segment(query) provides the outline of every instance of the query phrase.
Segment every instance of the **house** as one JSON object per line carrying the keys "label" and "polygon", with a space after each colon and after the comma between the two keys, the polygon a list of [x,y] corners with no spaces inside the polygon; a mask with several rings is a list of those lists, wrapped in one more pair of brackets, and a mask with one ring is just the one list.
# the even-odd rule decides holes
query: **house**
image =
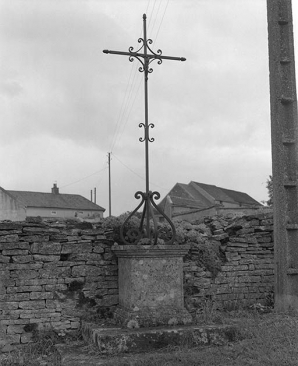
{"label": "house", "polygon": [[252,214],[259,210],[264,206],[247,194],[242,192],[223,188],[208,184],[191,181],[189,184],[178,183],[173,187],[165,198],[159,203],[158,207],[170,218],[177,218],[185,220],[192,220],[201,218],[207,216],[218,214],[225,214],[230,213],[235,215]]}
{"label": "house", "polygon": [[87,219],[95,216],[99,217],[103,217],[104,208],[92,202],[80,195],[72,194],[60,194],[56,183],[54,185],[50,193],[48,193],[25,191],[20,191],[6,190],[0,187],[0,220],[22,221],[28,216],[34,217],[38,216],[42,217],[73,218],[78,218]]}

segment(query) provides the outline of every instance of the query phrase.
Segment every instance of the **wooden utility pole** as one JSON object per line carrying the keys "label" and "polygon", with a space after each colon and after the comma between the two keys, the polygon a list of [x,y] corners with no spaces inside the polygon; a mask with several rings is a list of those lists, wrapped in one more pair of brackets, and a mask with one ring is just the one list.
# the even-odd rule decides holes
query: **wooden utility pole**
{"label": "wooden utility pole", "polygon": [[270,92],[271,114],[271,129],[273,180],[274,235],[275,271],[275,307],[277,311],[286,311],[293,310],[298,312],[298,156],[297,101],[295,75],[294,44],[291,0],[267,0],[269,50]]}

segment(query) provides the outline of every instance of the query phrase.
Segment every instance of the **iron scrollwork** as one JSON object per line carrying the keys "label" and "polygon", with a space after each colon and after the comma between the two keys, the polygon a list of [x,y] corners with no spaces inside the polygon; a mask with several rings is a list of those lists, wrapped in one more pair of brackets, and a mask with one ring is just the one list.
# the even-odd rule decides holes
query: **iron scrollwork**
{"label": "iron scrollwork", "polygon": [[[154,245],[158,244],[158,239],[162,239],[162,244],[169,245],[174,243],[176,236],[176,232],[174,224],[171,221],[161,210],[154,201],[160,198],[160,193],[156,191],[149,191],[148,194],[139,191],[135,193],[135,198],[139,199],[142,198],[140,203],[135,210],[131,212],[124,222],[120,229],[120,236],[123,243],[129,245],[138,244],[142,239],[146,239],[144,243]],[[139,225],[138,227],[129,228],[129,221],[141,207],[143,204],[144,206]],[[164,226],[159,227],[154,210],[154,209],[162,216],[164,217],[169,226],[169,227]],[[145,225],[145,220],[150,223],[150,225]],[[150,217],[147,217],[148,213]]]}
{"label": "iron scrollwork", "polygon": [[146,125],[144,123],[140,123],[139,126],[140,128],[144,127],[144,138],[140,137],[139,140],[140,142],[144,142],[146,139],[146,137],[149,142],[154,142],[155,140],[154,138],[150,138],[149,135],[149,127],[152,128],[153,128],[156,126],[152,123],[150,123],[147,128]]}
{"label": "iron scrollwork", "polygon": [[[148,74],[154,72],[150,65],[155,59],[159,65],[163,63],[163,59],[185,61],[186,59],[182,57],[163,56],[159,48],[155,53],[150,46],[154,43],[151,38],[147,39],[146,20],[146,14],[143,14],[143,38],[137,39],[140,46],[135,52],[133,46],[129,47],[128,52],[103,50],[104,53],[109,53],[128,56],[130,63],[137,59],[141,65],[138,69],[140,72],[144,72],[145,90],[145,123],[139,123],[140,128],[144,127],[144,137],[138,140],[145,143],[146,167],[146,192],[137,191],[134,198],[141,199],[141,201],[135,210],[133,210],[124,222],[120,230],[121,241],[125,244],[131,244],[144,243],[157,244],[159,239],[163,239],[163,244],[174,244],[176,233],[175,228],[172,222],[161,210],[154,201],[160,198],[160,193],[149,191],[149,166],[148,143],[155,140],[149,137],[149,128],[154,128],[154,124],[148,122],[148,89],[147,84],[148,78]],[[143,205],[144,206],[141,216],[140,222],[137,226],[129,225],[131,219]],[[155,213],[160,214],[168,224],[168,227],[158,225]]]}

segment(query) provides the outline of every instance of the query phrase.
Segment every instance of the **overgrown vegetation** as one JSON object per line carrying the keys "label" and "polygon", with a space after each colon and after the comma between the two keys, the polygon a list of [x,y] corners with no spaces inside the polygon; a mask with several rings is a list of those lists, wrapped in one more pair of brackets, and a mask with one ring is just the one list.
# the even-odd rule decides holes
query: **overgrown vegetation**
{"label": "overgrown vegetation", "polygon": [[55,347],[55,344],[61,341],[57,333],[53,331],[48,331],[40,332],[34,330],[33,332],[32,343],[23,346],[14,351],[3,356],[0,362],[0,366],[38,366],[44,364],[45,360],[47,360],[47,364],[51,365],[56,366],[60,365],[60,356],[58,352]]}

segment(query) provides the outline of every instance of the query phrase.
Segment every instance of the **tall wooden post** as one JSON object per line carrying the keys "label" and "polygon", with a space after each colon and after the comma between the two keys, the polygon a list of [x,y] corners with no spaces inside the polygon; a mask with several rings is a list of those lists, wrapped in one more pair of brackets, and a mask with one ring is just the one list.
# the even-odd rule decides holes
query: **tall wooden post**
{"label": "tall wooden post", "polygon": [[298,156],[297,103],[295,75],[294,47],[292,13],[292,5],[291,0],[267,0],[268,31],[269,37],[269,60],[270,82],[271,124],[272,146],[273,189],[274,226],[275,260],[275,307],[277,311],[285,311],[294,310],[298,312]]}

